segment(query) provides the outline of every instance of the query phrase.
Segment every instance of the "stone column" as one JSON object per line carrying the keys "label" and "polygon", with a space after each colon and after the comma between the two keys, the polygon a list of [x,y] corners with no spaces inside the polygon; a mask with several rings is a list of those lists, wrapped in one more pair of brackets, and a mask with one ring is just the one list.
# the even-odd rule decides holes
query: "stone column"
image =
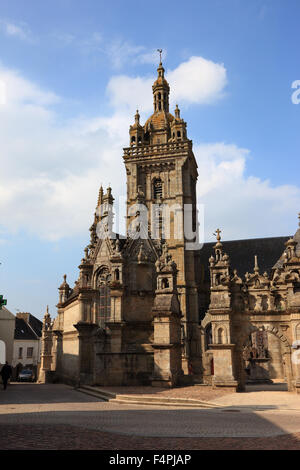
{"label": "stone column", "polygon": [[95,331],[98,329],[98,325],[81,321],[73,326],[79,331],[79,362],[78,381],[78,385],[83,384],[88,384],[92,385],[94,381],[94,364],[95,360],[94,341],[95,340],[94,335]]}
{"label": "stone column", "polygon": [[157,287],[152,311],[153,315],[154,333],[154,338],[152,346],[154,350],[154,369],[152,383],[153,386],[160,386],[171,387],[179,383],[180,378],[183,374],[182,367],[181,334],[181,320],[182,316],[178,299],[177,284],[177,268],[171,257],[168,253],[168,247],[164,243],[161,256],[156,262],[157,280]]}
{"label": "stone column", "polygon": [[152,386],[172,387],[177,384],[178,384],[182,375],[181,362],[181,337],[180,319],[182,315],[170,312],[157,312],[154,317],[154,342],[152,346],[154,350],[154,370],[152,382]]}
{"label": "stone column", "polygon": [[42,333],[42,344],[41,363],[38,380],[38,382],[43,383],[51,382],[51,374],[53,355],[52,356],[53,339],[53,335],[51,318],[49,312],[47,305],[47,310],[44,316],[43,326]]}
{"label": "stone column", "polygon": [[59,376],[61,369],[62,362],[63,348],[63,336],[62,331],[58,330],[54,330],[53,333],[56,337],[56,351],[55,370],[56,374],[55,374],[58,378],[59,380]]}
{"label": "stone column", "polygon": [[214,364],[214,375],[212,381],[213,388],[220,388],[232,390],[234,392],[236,392],[238,388],[238,383],[235,379],[233,373],[233,362],[234,344],[211,344],[210,347],[213,352]]}

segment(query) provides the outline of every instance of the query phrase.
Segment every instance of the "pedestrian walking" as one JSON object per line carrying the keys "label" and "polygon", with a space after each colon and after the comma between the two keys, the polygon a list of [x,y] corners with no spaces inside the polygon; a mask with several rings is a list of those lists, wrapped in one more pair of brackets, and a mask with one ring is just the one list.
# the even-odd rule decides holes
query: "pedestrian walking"
{"label": "pedestrian walking", "polygon": [[3,389],[6,390],[7,384],[8,381],[12,374],[12,369],[10,365],[9,365],[7,361],[6,361],[5,365],[2,368],[0,374],[2,378],[3,385]]}

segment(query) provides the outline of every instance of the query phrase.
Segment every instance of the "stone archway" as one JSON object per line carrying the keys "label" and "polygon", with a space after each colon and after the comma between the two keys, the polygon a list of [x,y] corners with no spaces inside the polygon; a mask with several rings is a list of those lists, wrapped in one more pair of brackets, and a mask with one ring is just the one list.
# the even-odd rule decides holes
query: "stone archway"
{"label": "stone archway", "polygon": [[[268,334],[272,335],[280,341],[280,358],[277,356],[277,361],[281,362],[282,378],[287,384],[288,390],[290,391],[294,390],[292,365],[291,358],[291,346],[288,340],[282,331],[275,326],[270,324],[250,323],[244,330],[244,334],[241,336],[236,349],[236,368],[238,381],[242,383],[244,390],[247,380],[251,383],[248,376],[251,375],[254,383],[256,378],[259,383],[260,379],[262,383],[268,383],[268,377],[271,384],[270,371],[274,368],[273,358],[268,351],[265,355],[258,353],[255,357],[255,347],[252,351],[252,358],[247,365],[244,356],[246,347],[250,337],[253,337],[253,333],[257,333],[268,338]],[[247,368],[250,364],[250,372],[246,373]]]}

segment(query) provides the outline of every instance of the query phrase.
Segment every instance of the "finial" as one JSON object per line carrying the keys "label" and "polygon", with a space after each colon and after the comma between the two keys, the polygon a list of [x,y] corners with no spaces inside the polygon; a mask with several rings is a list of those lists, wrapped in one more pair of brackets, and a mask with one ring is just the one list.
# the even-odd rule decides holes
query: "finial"
{"label": "finial", "polygon": [[299,228],[300,226],[300,211],[298,214],[299,224]]}
{"label": "finial", "polygon": [[102,205],[103,201],[103,190],[102,183],[101,183],[99,191],[98,200],[98,204],[97,204],[98,206]]}
{"label": "finial", "polygon": [[160,57],[160,65],[162,62],[162,51],[164,50],[160,49],[157,49],[158,53],[159,51]]}
{"label": "finial", "polygon": [[67,276],[65,273],[63,276],[64,282],[66,282]]}
{"label": "finial", "polygon": [[221,239],[220,232],[221,234],[221,230],[220,229],[216,229],[217,230],[213,233],[214,237],[215,235],[217,240],[219,243]]}
{"label": "finial", "polygon": [[180,117],[180,110],[178,106],[178,104],[176,104],[175,112],[175,116],[178,120]]}
{"label": "finial", "polygon": [[255,260],[254,267],[254,272],[257,273],[259,272],[258,262],[257,259],[257,255],[254,256]]}
{"label": "finial", "polygon": [[135,123],[138,124],[139,124],[140,115],[138,109],[136,110],[135,119]]}

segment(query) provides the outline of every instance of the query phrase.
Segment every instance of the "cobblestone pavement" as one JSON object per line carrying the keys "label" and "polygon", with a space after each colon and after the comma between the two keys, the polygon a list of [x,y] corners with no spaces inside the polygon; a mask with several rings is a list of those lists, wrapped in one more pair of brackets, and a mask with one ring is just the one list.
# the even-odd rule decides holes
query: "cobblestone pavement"
{"label": "cobblestone pavement", "polygon": [[[0,449],[105,449],[109,450],[167,449],[300,449],[300,409],[275,409],[269,409],[258,411],[246,405],[233,407],[232,402],[224,408],[215,410],[152,407],[137,405],[125,405],[103,402],[93,397],[83,394],[64,385],[11,384],[6,391],[0,390]],[[289,394],[295,402],[296,395]]]}
{"label": "cobblestone pavement", "polygon": [[64,425],[56,425],[52,426],[46,425],[8,425],[4,426],[0,426],[0,449],[5,450],[26,450],[30,449],[39,450],[156,450],[300,450],[300,433],[269,438],[192,438],[149,438],[133,436],[127,436],[104,432],[88,430],[80,427]]}

